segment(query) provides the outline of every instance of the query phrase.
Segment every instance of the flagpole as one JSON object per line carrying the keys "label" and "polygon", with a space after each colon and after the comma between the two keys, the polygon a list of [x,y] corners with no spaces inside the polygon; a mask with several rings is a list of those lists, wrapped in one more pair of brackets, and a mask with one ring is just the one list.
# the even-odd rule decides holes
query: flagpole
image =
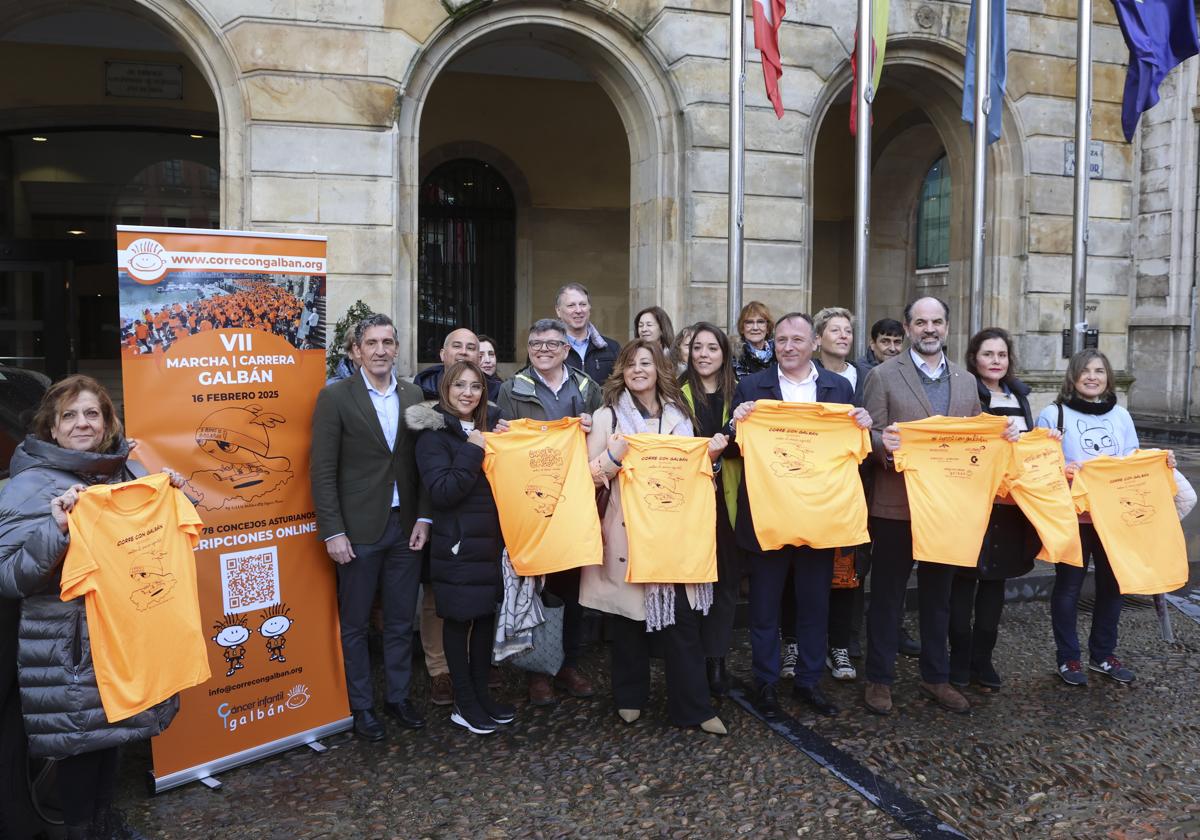
{"label": "flagpole", "polygon": [[1075,153],[1073,231],[1070,341],[1072,353],[1083,349],[1086,327],[1087,249],[1088,235],[1090,162],[1089,158],[1092,90],[1092,0],[1078,0],[1077,68],[1075,123]]}
{"label": "flagpole", "polygon": [[858,0],[858,36],[855,62],[857,70],[854,95],[857,103],[855,161],[854,258],[854,308],[860,327],[854,331],[855,358],[863,355],[867,348],[867,297],[871,163],[871,106],[874,96],[872,84],[873,73],[872,54],[873,31],[872,22],[872,0]]}
{"label": "flagpole", "polygon": [[745,0],[731,0],[729,45],[730,61],[728,216],[728,310],[727,317],[730,336],[736,337],[738,319],[742,306],[744,217],[743,210],[744,182],[744,44]]}
{"label": "flagpole", "polygon": [[973,336],[981,330],[983,325],[984,283],[986,220],[985,216],[988,134],[988,114],[995,103],[991,103],[991,32],[991,0],[975,0],[974,137],[973,193],[971,263],[969,297],[969,334]]}

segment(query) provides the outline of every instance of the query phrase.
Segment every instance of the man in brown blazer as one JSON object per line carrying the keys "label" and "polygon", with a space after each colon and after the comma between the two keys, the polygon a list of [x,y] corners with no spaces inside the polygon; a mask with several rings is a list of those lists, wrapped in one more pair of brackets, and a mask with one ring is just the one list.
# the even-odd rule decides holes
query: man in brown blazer
{"label": "man in brown blazer", "polygon": [[[868,615],[865,705],[876,714],[889,714],[892,708],[891,688],[898,645],[898,630],[913,560],[910,515],[904,477],[894,469],[893,454],[901,445],[897,423],[914,421],[937,415],[967,417],[981,413],[975,377],[946,358],[944,348],[949,318],[948,305],[938,298],[924,297],[907,305],[903,320],[910,348],[876,366],[867,377],[864,392],[864,406],[874,421],[872,430],[874,473],[870,506],[872,546],[872,567]],[[918,568],[918,595],[921,642],[921,692],[948,710],[965,713],[971,708],[967,699],[950,684],[947,646],[951,584],[956,567],[922,562]]]}
{"label": "man in brown blazer", "polygon": [[337,570],[340,626],[348,694],[356,734],[369,740],[381,740],[385,733],[374,713],[374,694],[367,640],[368,621],[376,591],[380,590],[384,621],[383,638],[386,684],[385,710],[405,728],[418,729],[426,723],[408,699],[411,676],[411,647],[423,548],[429,536],[429,501],[420,481],[414,457],[415,437],[403,421],[405,409],[424,400],[420,388],[396,378],[393,368],[399,343],[395,327],[386,314],[365,317],[356,327],[355,343],[362,361],[358,373],[326,387],[319,395],[313,417],[310,475],[319,533]]}

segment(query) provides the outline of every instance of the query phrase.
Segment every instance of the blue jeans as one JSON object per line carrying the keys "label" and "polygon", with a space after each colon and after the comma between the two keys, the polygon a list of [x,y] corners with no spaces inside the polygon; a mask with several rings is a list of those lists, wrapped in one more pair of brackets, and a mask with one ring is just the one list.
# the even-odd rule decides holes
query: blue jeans
{"label": "blue jeans", "polygon": [[833,549],[786,546],[776,551],[749,554],[751,571],[749,601],[753,672],[757,686],[776,684],[780,678],[780,618],[781,594],[790,569],[794,571],[794,593],[785,593],[785,597],[794,597],[796,606],[795,631],[798,649],[794,683],[802,687],[816,687],[823,671],[826,654],[828,613],[833,569]]}
{"label": "blue jeans", "polygon": [[1103,546],[1095,529],[1091,524],[1081,523],[1080,528],[1084,564],[1082,568],[1061,564],[1056,564],[1056,578],[1051,597],[1051,616],[1058,664],[1082,660],[1077,629],[1078,599],[1090,560],[1094,562],[1096,591],[1089,642],[1089,654],[1093,662],[1100,663],[1115,652],[1118,639],[1118,627],[1123,600]]}

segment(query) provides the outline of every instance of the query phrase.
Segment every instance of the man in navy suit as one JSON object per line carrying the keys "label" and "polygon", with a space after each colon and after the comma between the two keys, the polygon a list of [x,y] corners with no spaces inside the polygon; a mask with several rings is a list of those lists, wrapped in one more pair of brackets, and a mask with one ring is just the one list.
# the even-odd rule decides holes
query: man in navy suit
{"label": "man in navy suit", "polygon": [[[826,659],[828,609],[833,569],[833,550],[791,546],[764,552],[756,539],[744,478],[738,492],[738,513],[735,531],[739,546],[748,553],[751,575],[749,603],[753,668],[760,708],[768,718],[780,715],[776,686],[780,678],[780,595],[790,568],[794,570],[798,657],[792,694],[822,715],[836,715],[837,707],[826,698],[818,684]],[[807,314],[792,312],[777,320],[775,331],[775,365],[740,380],[735,391],[731,431],[736,433],[736,425],[753,411],[756,399],[768,399],[798,402],[852,403],[855,389],[844,377],[821,368],[811,360],[815,347],[813,320]],[[849,412],[861,428],[871,428],[871,418],[864,409],[855,407]]]}

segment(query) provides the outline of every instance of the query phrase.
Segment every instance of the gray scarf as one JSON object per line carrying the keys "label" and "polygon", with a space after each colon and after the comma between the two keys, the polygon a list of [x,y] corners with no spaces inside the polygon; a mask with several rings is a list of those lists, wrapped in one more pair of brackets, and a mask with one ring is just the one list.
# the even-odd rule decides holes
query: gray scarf
{"label": "gray scarf", "polygon": [[[679,435],[690,436],[693,432],[691,423],[680,409],[672,405],[665,404],[661,405],[661,423],[655,423],[654,427],[643,417],[628,390],[622,390],[614,409],[614,428],[625,433],[656,433],[663,429],[668,429]],[[657,631],[675,623],[675,584],[645,584],[645,607],[647,631]],[[695,584],[696,609],[707,615],[713,600],[712,583]]]}

